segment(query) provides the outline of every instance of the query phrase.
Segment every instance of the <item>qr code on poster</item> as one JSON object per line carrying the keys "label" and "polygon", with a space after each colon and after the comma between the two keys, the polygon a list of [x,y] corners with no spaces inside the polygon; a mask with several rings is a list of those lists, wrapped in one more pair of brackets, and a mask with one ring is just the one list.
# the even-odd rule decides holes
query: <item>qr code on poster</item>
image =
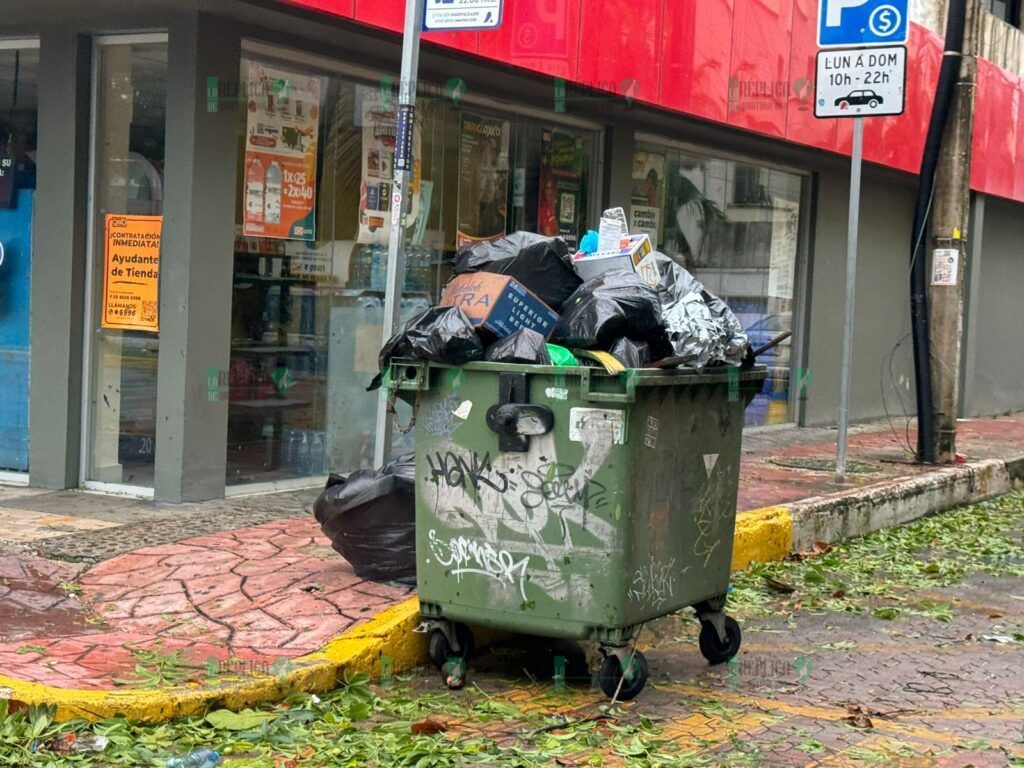
{"label": "qr code on poster", "polygon": [[155,323],[157,319],[157,313],[158,303],[155,301],[144,301],[141,303],[140,318],[141,323]]}

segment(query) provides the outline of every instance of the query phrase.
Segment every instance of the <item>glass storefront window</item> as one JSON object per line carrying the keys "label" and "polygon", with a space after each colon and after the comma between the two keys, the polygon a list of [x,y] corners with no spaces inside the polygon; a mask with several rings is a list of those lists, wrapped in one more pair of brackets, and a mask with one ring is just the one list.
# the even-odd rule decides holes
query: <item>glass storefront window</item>
{"label": "glass storefront window", "polygon": [[[656,247],[693,273],[711,291],[727,301],[746,328],[755,347],[793,328],[803,195],[805,175],[692,151],[653,145],[640,146],[633,158],[631,220],[635,229],[650,233]],[[770,378],[747,410],[747,426],[793,422],[790,388],[793,344],[788,340],[759,359],[770,367]]]}
{"label": "glass storefront window", "polygon": [[153,486],[158,356],[159,352],[158,305],[159,241],[163,203],[167,76],[167,43],[113,37],[102,39],[96,47],[93,206],[93,245],[91,275],[90,379],[89,384],[87,481],[142,487]]}
{"label": "glass storefront window", "polygon": [[29,454],[28,406],[29,398],[30,298],[32,222],[35,199],[35,176],[37,141],[37,95],[39,59],[38,48],[20,44],[6,44],[0,40],[0,393],[0,471],[24,472],[28,470]]}
{"label": "glass storefront window", "polygon": [[[369,467],[373,461],[377,394],[365,390],[377,370],[382,329],[396,131],[397,83],[387,76],[373,83],[339,76],[325,69],[262,53],[246,53],[241,64],[240,165],[233,294],[227,484],[278,481]],[[401,315],[404,320],[434,304],[452,273],[451,264],[459,248],[521,229],[561,234],[574,245],[588,226],[595,134],[491,108],[429,97],[418,99],[414,137],[415,174],[408,228]],[[395,453],[411,447],[411,435],[396,434]]]}

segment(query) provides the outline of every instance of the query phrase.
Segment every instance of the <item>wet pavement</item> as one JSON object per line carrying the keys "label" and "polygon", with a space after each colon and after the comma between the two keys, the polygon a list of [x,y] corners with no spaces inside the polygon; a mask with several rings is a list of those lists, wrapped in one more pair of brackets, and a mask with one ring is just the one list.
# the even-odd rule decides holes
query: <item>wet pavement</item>
{"label": "wet pavement", "polygon": [[109,559],[76,575],[77,567],[22,554],[0,554],[0,671],[7,677],[64,688],[109,690],[128,685],[146,687],[208,681],[219,673],[264,673],[293,658],[319,650],[333,638],[412,594],[410,588],[367,582],[356,575],[349,564],[333,552],[313,518],[291,518],[143,548]]}
{"label": "wet pavement", "polygon": [[[852,466],[845,482],[836,481],[834,470],[836,448],[837,430],[826,428],[783,429],[771,428],[744,432],[738,505],[740,511],[798,501],[818,496],[858,489],[902,477],[912,477],[934,471],[937,467],[915,464],[911,447],[916,445],[916,431],[900,423],[874,422],[852,426],[847,455]],[[1024,457],[1024,413],[997,418],[960,420],[958,424],[957,445],[968,461],[991,459],[1010,459]],[[809,466],[818,465],[817,469],[799,468]]]}
{"label": "wet pavement", "polygon": [[[1024,520],[1024,496],[1017,495],[999,505],[978,507],[985,517],[934,518],[909,529],[907,537],[889,549],[890,531],[872,535],[860,548],[834,550],[825,563],[820,555],[740,578],[729,613],[740,618],[745,638],[739,655],[726,665],[709,667],[696,648],[698,625],[690,611],[654,621],[640,631],[637,645],[650,662],[650,682],[636,701],[621,706],[613,720],[602,720],[597,728],[611,740],[617,723],[650,723],[641,762],[631,762],[628,747],[598,747],[559,757],[558,765],[588,765],[599,754],[602,765],[748,766],[820,766],[885,765],[950,767],[1024,765],[1024,561],[1021,537]],[[506,746],[523,742],[529,713],[559,713],[571,724],[601,716],[606,700],[588,676],[596,666],[592,647],[518,637],[495,648],[471,666],[468,689],[449,695],[515,704],[521,717],[485,723],[455,722],[450,739],[480,731]],[[885,564],[871,580],[855,572],[868,551]],[[416,681],[417,691],[444,690],[434,670],[423,670]],[[848,595],[831,586],[832,579],[846,578]],[[554,670],[566,667],[564,693]]]}

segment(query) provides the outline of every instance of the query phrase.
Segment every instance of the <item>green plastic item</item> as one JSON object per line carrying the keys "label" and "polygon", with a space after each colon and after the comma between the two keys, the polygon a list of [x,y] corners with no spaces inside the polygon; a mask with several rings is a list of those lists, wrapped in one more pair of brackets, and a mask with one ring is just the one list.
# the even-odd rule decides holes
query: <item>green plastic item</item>
{"label": "green plastic item", "polygon": [[635,369],[616,376],[586,366],[558,371],[549,366],[475,363],[459,367],[395,362],[392,377],[400,397],[416,407],[416,515],[419,600],[423,617],[541,636],[594,640],[613,647],[626,645],[643,622],[707,601],[724,602],[730,576],[745,406],[764,385],[765,368],[699,374],[688,370]]}
{"label": "green plastic item", "polygon": [[547,344],[548,353],[553,365],[563,367],[575,367],[579,366],[579,361],[568,348],[552,344]]}

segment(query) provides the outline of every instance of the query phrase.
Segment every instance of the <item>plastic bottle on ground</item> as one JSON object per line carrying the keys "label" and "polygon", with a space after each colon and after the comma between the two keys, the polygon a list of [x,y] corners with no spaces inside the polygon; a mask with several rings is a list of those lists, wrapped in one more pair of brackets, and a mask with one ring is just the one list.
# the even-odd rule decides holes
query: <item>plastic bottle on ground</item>
{"label": "plastic bottle on ground", "polygon": [[208,749],[205,749],[196,751],[184,756],[178,756],[167,759],[166,768],[213,768],[218,765],[221,759],[221,755],[216,751]]}

